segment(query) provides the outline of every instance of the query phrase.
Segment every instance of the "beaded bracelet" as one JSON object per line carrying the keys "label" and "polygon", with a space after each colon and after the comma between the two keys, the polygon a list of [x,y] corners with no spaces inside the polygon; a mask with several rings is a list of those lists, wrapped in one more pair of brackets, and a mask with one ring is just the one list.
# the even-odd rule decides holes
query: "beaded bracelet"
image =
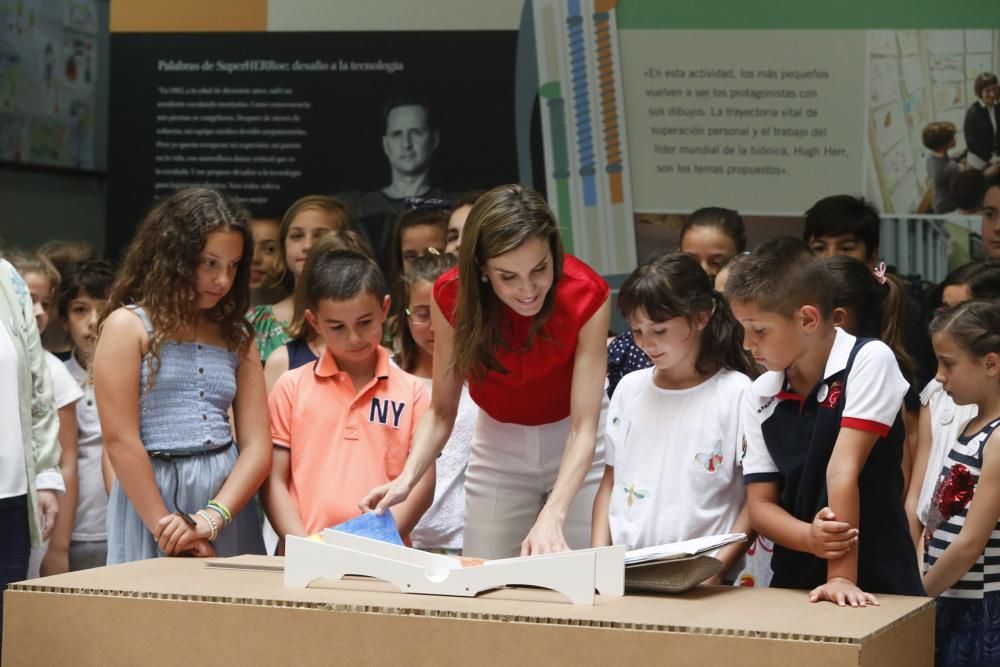
{"label": "beaded bracelet", "polygon": [[232,515],[228,508],[215,499],[210,499],[207,504],[207,507],[213,509],[219,513],[223,519],[224,525],[228,526],[232,521]]}
{"label": "beaded bracelet", "polygon": [[214,542],[218,536],[218,527],[214,518],[203,508],[195,513],[205,519],[209,524],[211,532],[209,539],[209,541]]}

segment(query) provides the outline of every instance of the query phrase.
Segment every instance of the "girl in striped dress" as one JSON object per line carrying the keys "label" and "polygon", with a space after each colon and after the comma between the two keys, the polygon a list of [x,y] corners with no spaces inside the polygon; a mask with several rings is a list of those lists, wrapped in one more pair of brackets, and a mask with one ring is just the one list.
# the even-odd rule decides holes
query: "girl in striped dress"
{"label": "girl in striped dress", "polygon": [[971,300],[939,314],[931,325],[932,341],[939,363],[937,378],[957,405],[976,404],[979,412],[964,427],[946,455],[932,499],[925,534],[925,572],[923,581],[927,594],[936,598],[936,666],[1000,666],[1000,434],[994,434],[1000,424],[1000,300]]}

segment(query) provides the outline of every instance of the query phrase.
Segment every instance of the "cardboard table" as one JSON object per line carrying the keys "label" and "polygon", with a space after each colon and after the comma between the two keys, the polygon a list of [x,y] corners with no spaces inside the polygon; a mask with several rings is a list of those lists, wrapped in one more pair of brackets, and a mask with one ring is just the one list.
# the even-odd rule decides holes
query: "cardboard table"
{"label": "cardboard table", "polygon": [[3,665],[140,665],[147,667],[182,664],[283,665],[307,664],[485,666],[496,665],[672,665],[676,666],[745,665],[828,667],[838,665],[929,667],[933,664],[934,611],[930,599],[881,596],[881,607],[842,609],[830,604],[809,604],[803,591],[701,587],[680,596],[597,596],[595,606],[573,605],[558,593],[537,589],[503,589],[471,598],[404,594],[388,583],[363,578],[313,583],[311,588],[285,588],[280,558],[242,557],[233,563],[260,567],[255,570],[208,567],[205,561],[181,558],[156,559],[44,578],[11,585],[4,594]]}

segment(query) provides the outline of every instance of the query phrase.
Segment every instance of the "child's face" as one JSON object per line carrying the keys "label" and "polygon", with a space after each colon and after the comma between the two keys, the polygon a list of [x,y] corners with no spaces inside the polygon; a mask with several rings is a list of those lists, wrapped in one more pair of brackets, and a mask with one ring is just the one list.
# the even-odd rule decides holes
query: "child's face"
{"label": "child's face", "polygon": [[804,335],[815,318],[814,312],[803,312],[807,309],[816,310],[808,306],[800,308],[789,318],[775,312],[763,310],[754,302],[731,301],[730,305],[736,318],[744,328],[744,338],[743,347],[751,353],[757,363],[764,366],[771,371],[782,371],[792,365],[801,355],[804,349]]}
{"label": "child's face", "polygon": [[83,290],[68,303],[64,322],[72,340],[79,359],[88,363],[92,358],[97,338],[97,328],[100,311],[105,305],[104,301],[91,296]]}
{"label": "child's face", "polygon": [[682,237],[680,245],[680,251],[695,258],[710,277],[716,276],[722,267],[730,259],[737,254],[737,249],[734,241],[719,228],[705,225],[691,227]]}
{"label": "child's face", "polygon": [[400,242],[402,265],[402,272],[407,272],[414,260],[425,255],[429,248],[434,248],[440,253],[444,253],[447,244],[445,231],[439,225],[417,225],[401,230]]}
{"label": "child's face", "polygon": [[518,314],[525,317],[534,317],[542,308],[546,297],[554,282],[553,260],[549,244],[543,239],[532,237],[525,241],[521,246],[486,261],[483,273],[486,275],[498,299]]}
{"label": "child's face", "polygon": [[250,273],[250,289],[257,289],[266,284],[272,284],[280,271],[279,242],[279,234],[280,226],[276,221],[268,219],[252,219],[251,226],[254,242],[254,250]]}
{"label": "child's face", "polygon": [[426,281],[420,281],[410,287],[409,302],[407,306],[408,312],[407,320],[410,332],[417,345],[427,353],[433,355],[434,337],[434,332],[431,322],[431,312],[432,284]]}
{"label": "child's face", "polygon": [[469,213],[472,207],[469,205],[464,205],[454,210],[449,219],[447,231],[447,244],[445,250],[446,253],[457,257],[460,249],[463,229]]}
{"label": "child's face", "polygon": [[39,334],[43,333],[48,323],[52,305],[52,285],[50,280],[45,274],[34,272],[28,272],[22,276],[29,290],[33,305],[33,309]]}
{"label": "child's face", "polygon": [[864,242],[853,235],[846,234],[837,236],[831,235],[819,237],[814,237],[809,241],[809,245],[814,255],[823,258],[845,255],[852,257],[868,265],[873,265],[873,257],[869,256],[869,250]]}
{"label": "child's face", "polygon": [[290,224],[285,240],[285,261],[288,268],[293,274],[297,280],[303,270],[307,255],[309,250],[316,241],[337,228],[336,220],[329,212],[318,209],[307,209],[298,213]]}
{"label": "child's face", "polygon": [[708,318],[707,313],[701,314],[694,323],[685,317],[677,317],[661,322],[655,322],[649,318],[646,312],[640,308],[628,317],[636,345],[647,355],[657,370],[667,371],[686,363],[693,366],[700,351],[700,333],[704,328]]}
{"label": "child's face", "polygon": [[730,268],[724,267],[714,276],[714,289],[721,294],[725,292],[725,285],[730,273]]}
{"label": "child's face", "polygon": [[215,307],[230,290],[234,281],[244,248],[244,237],[241,231],[230,229],[208,233],[196,273],[196,277],[199,309],[207,310]]}
{"label": "child's face", "polygon": [[942,304],[947,307],[953,307],[958,304],[973,298],[967,284],[958,284],[956,285],[949,285],[944,288],[942,292]]}
{"label": "child's face", "polygon": [[[935,379],[941,383],[944,389],[956,404],[963,405],[977,402],[983,394],[983,389],[988,381],[987,375],[986,362],[991,355],[981,358],[976,358],[959,346],[951,335],[946,332],[938,332],[932,336],[932,343],[938,362],[938,369]],[[994,377],[993,384],[997,384]]]}
{"label": "child's face", "polygon": [[330,299],[321,299],[317,305],[316,310],[306,309],[305,316],[318,335],[325,341],[326,348],[331,351],[338,364],[349,363],[363,363],[372,360],[382,339],[383,325],[387,316],[390,303],[388,295],[381,301],[371,293],[363,292],[347,300],[337,301]]}

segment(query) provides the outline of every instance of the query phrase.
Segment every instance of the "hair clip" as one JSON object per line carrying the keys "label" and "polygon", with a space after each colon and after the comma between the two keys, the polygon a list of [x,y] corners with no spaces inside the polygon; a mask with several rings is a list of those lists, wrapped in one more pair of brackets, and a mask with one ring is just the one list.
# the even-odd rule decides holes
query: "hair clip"
{"label": "hair clip", "polygon": [[437,248],[433,247],[428,247],[426,251],[428,254],[436,256],[441,256],[441,253]]}
{"label": "hair clip", "polygon": [[880,285],[885,285],[887,279],[886,274],[886,265],[883,260],[873,271],[873,275]]}
{"label": "hair clip", "polygon": [[433,210],[450,211],[452,208],[451,202],[447,200],[439,198],[409,197],[404,199],[403,204],[407,211],[422,210]]}

